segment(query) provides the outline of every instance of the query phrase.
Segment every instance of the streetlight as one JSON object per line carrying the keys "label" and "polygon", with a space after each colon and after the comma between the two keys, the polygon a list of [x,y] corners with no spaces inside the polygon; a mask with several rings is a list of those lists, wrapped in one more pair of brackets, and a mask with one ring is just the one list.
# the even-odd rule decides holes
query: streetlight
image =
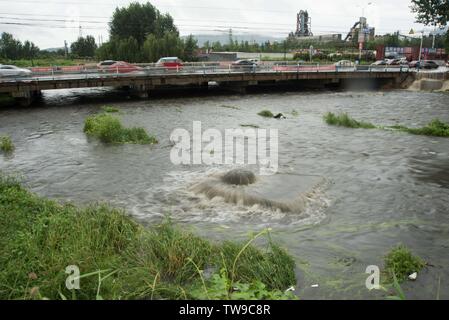
{"label": "streetlight", "polygon": [[[421,64],[422,52],[423,44],[424,30],[422,30],[420,31],[421,35],[421,38],[419,54],[419,68]],[[411,29],[409,34],[412,35],[416,34],[415,33],[413,29]]]}

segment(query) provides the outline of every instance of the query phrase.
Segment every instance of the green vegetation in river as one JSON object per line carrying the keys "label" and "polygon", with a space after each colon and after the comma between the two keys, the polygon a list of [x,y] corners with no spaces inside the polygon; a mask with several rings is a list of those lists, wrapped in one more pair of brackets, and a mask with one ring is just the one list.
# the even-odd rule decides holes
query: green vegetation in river
{"label": "green vegetation in river", "polygon": [[240,110],[240,108],[235,106],[227,105],[221,105],[220,108],[232,109],[236,110]]}
{"label": "green vegetation in river", "polygon": [[399,131],[417,135],[421,135],[443,137],[449,137],[449,124],[443,122],[438,119],[435,119],[425,126],[420,128],[411,128],[404,126],[399,125],[386,127],[382,126],[377,126],[373,124],[368,122],[358,121],[354,119],[345,113],[341,113],[337,115],[331,112],[329,112],[324,115],[324,121],[330,125],[346,127],[351,128],[378,129],[391,130],[391,129]]}
{"label": "green vegetation in river", "polygon": [[[181,230],[169,222],[147,228],[138,225],[122,211],[100,204],[81,208],[71,204],[63,204],[37,196],[26,189],[16,179],[0,174],[0,274],[0,299],[202,299],[289,299],[295,297],[290,293],[285,293],[286,289],[296,284],[293,259],[282,249],[269,240],[265,249],[259,249],[253,246],[254,240],[268,233],[265,229],[245,243],[229,242],[217,243],[206,240],[186,231]],[[76,265],[81,271],[80,290],[68,290],[65,286],[68,275],[64,272],[69,265]],[[238,292],[232,291],[236,287]]]}
{"label": "green vegetation in river", "polygon": [[400,283],[406,280],[408,276],[414,273],[418,273],[424,268],[426,264],[420,257],[413,255],[409,249],[403,245],[399,245],[391,250],[385,257],[384,265],[385,273],[387,277],[387,281],[393,282],[395,275],[399,283]]}
{"label": "green vegetation in river", "polygon": [[101,114],[90,116],[85,121],[84,131],[87,135],[95,137],[106,143],[112,143],[121,144],[125,143],[144,144],[157,144],[158,140],[153,136],[149,136],[144,128],[124,128],[119,119],[107,113],[101,113]]}
{"label": "green vegetation in river", "polygon": [[269,118],[273,118],[274,116],[274,115],[271,111],[267,110],[264,110],[260,112],[259,111],[258,115],[264,117]]}
{"label": "green vegetation in river", "polygon": [[352,118],[346,113],[341,113],[337,115],[331,112],[329,112],[324,115],[324,119],[326,123],[330,125],[346,127],[351,128],[356,128],[373,129],[377,127],[371,123],[358,121]]}
{"label": "green vegetation in river", "polygon": [[449,124],[442,122],[438,119],[435,119],[425,126],[420,128],[410,128],[403,126],[392,126],[388,128],[390,128],[412,134],[418,135],[422,135],[442,137],[449,137]]}
{"label": "green vegetation in river", "polygon": [[14,152],[15,147],[10,137],[8,136],[0,136],[0,151],[1,151],[5,153],[11,153],[13,150]]}
{"label": "green vegetation in river", "polygon": [[240,124],[241,127],[248,128],[252,128],[256,129],[261,128],[257,125],[249,124]]}
{"label": "green vegetation in river", "polygon": [[104,106],[100,109],[104,112],[107,113],[119,113],[120,111],[120,109],[110,106]]}

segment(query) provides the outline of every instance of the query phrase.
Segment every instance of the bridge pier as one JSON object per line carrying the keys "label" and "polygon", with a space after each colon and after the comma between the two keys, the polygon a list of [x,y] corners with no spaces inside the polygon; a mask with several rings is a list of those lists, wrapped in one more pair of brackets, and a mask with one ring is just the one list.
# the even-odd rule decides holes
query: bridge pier
{"label": "bridge pier", "polygon": [[220,87],[226,90],[236,93],[242,94],[246,94],[247,92],[248,87],[252,86],[256,86],[258,85],[258,81],[252,80],[250,81],[246,81],[226,82],[221,82],[219,83]]}
{"label": "bridge pier", "polygon": [[41,97],[42,93],[39,89],[35,91],[23,91],[13,92],[9,95],[15,100],[15,103],[22,107],[27,107],[31,105],[37,98]]}
{"label": "bridge pier", "polygon": [[125,90],[130,94],[130,96],[136,97],[142,99],[148,99],[150,95],[151,90],[154,90],[154,86],[147,85],[141,84],[143,85],[133,85],[122,87]]}

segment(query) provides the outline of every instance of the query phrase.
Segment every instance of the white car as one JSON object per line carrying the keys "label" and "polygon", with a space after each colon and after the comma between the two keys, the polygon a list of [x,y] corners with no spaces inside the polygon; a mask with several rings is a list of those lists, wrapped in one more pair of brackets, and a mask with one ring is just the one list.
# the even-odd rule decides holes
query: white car
{"label": "white car", "polygon": [[346,60],[342,60],[340,61],[339,61],[334,64],[337,68],[337,69],[341,70],[350,71],[357,71],[355,63],[351,62],[353,61]]}
{"label": "white car", "polygon": [[10,65],[0,65],[0,77],[15,77],[13,76],[20,77],[31,76],[33,72],[29,70],[24,68],[20,68],[16,66]]}

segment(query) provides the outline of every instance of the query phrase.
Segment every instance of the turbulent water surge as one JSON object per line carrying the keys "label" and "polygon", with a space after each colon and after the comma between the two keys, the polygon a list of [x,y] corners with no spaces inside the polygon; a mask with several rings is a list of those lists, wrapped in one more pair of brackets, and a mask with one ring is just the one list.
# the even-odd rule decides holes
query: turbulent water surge
{"label": "turbulent water surge", "polygon": [[[138,101],[116,97],[117,92],[103,90],[44,91],[43,104],[29,108],[0,110],[0,134],[10,134],[16,148],[12,155],[0,155],[0,170],[20,174],[31,189],[41,195],[81,203],[104,201],[124,208],[143,224],[157,222],[167,216],[205,236],[217,239],[244,239],[248,233],[271,227],[272,236],[295,257],[298,268],[297,294],[302,298],[383,298],[383,292],[369,292],[365,287],[367,265],[382,265],[384,255],[394,244],[403,243],[431,264],[414,282],[405,283],[404,288],[409,298],[435,298],[440,284],[440,297],[449,299],[449,139],[414,135],[398,132],[330,127],[321,119],[325,112],[346,112],[357,119],[381,125],[420,127],[436,118],[449,123],[449,94],[402,91],[380,92],[312,92],[176,98]],[[193,120],[202,122],[203,129],[212,128],[222,130],[248,125],[279,129],[279,173],[273,176],[259,177],[249,185],[235,187],[224,184],[220,177],[237,166],[173,165],[170,161],[170,133],[177,128],[191,130]],[[104,104],[120,109],[119,116],[125,125],[143,127],[161,142],[153,146],[130,145],[110,146],[89,138],[83,133],[84,118],[99,111]],[[287,119],[281,120],[260,117],[256,114],[265,109],[285,115]],[[253,201],[239,192],[244,189],[265,201]],[[257,172],[256,167],[245,168]],[[226,197],[237,190],[238,194]]]}

